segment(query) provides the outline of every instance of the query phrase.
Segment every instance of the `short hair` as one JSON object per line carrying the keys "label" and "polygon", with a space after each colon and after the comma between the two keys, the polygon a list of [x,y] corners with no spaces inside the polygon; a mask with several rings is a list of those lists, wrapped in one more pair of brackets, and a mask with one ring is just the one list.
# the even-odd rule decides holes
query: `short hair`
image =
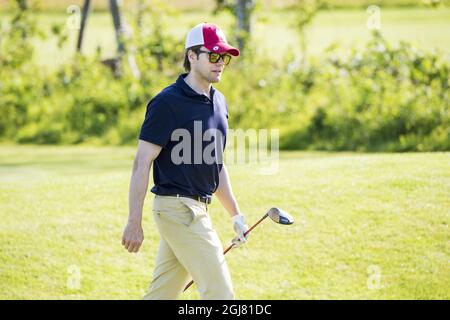
{"label": "short hair", "polygon": [[190,50],[197,54],[197,58],[198,57],[200,49],[201,49],[202,45],[196,45],[198,46],[193,46],[186,49],[185,52],[184,60],[183,65],[186,72],[190,72],[191,71],[191,67],[190,62],[188,56],[188,54],[189,50]]}

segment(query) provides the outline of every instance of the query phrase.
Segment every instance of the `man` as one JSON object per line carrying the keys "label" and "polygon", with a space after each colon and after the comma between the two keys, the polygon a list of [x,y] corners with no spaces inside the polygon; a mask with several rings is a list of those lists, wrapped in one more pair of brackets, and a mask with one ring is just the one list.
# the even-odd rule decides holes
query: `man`
{"label": "man", "polygon": [[180,75],[176,82],[163,90],[149,102],[141,130],[129,189],[129,219],[123,234],[122,245],[130,252],[138,252],[144,238],[141,224],[143,204],[148,184],[149,171],[153,163],[153,173],[154,187],[150,190],[156,194],[153,204],[153,217],[161,237],[152,282],[144,299],[177,299],[191,276],[196,283],[202,299],[235,299],[228,267],[224,258],[222,246],[216,232],[212,227],[207,208],[214,193],[229,214],[237,235],[233,240],[236,248],[247,241],[244,234],[248,229],[232,191],[226,166],[221,162],[226,141],[228,111],[224,96],[211,85],[219,82],[225,67],[233,56],[239,56],[239,50],[228,44],[224,34],[215,24],[201,23],[193,28],[186,37],[184,67],[188,73]]}

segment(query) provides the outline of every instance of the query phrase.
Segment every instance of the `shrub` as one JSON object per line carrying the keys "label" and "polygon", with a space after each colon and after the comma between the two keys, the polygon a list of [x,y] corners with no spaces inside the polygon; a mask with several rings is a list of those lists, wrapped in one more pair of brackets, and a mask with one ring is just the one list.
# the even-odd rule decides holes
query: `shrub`
{"label": "shrub", "polygon": [[[275,62],[265,57],[248,54],[233,62],[226,70],[223,81],[215,86],[228,98],[230,128],[280,128],[280,147],[286,149],[354,150],[363,151],[423,151],[450,150],[449,58],[441,53],[422,52],[403,42],[394,47],[377,32],[362,50],[351,49],[345,57],[337,55],[339,46],[331,47],[325,58],[297,62],[289,52],[283,61]],[[24,143],[89,143],[120,144],[135,143],[144,117],[147,102],[163,88],[173,82],[181,71],[181,57],[176,54],[181,44],[160,32],[164,45],[158,49],[154,40],[142,38],[136,44],[136,59],[142,73],[140,78],[134,78],[125,63],[121,77],[117,77],[105,66],[99,63],[99,57],[76,56],[72,62],[59,68],[54,72],[44,72],[30,60],[33,52],[31,39],[38,34],[26,11],[16,7],[17,13],[12,15],[17,30],[1,30],[0,57],[0,139]]]}

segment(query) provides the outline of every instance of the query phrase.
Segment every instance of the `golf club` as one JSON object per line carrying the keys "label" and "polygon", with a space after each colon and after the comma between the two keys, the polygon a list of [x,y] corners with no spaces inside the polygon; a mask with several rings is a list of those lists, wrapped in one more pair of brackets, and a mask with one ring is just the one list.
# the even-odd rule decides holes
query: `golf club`
{"label": "golf club", "polygon": [[[274,222],[285,225],[289,225],[294,223],[294,219],[285,211],[281,209],[274,207],[273,207],[257,222],[243,234],[246,236],[260,223],[269,216]],[[183,291],[183,292],[187,290],[194,282],[192,279],[186,286]],[[229,250],[231,250],[234,245],[235,244],[231,244],[228,248],[224,250],[223,254],[225,255]]]}

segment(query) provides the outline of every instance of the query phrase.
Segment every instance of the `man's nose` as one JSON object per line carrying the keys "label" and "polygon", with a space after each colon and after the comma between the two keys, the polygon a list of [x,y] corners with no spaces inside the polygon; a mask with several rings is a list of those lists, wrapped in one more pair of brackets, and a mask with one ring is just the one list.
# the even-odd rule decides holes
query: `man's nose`
{"label": "man's nose", "polygon": [[224,64],[224,58],[222,57],[220,57],[218,61],[217,60],[216,65],[220,66],[224,66],[225,62]]}

